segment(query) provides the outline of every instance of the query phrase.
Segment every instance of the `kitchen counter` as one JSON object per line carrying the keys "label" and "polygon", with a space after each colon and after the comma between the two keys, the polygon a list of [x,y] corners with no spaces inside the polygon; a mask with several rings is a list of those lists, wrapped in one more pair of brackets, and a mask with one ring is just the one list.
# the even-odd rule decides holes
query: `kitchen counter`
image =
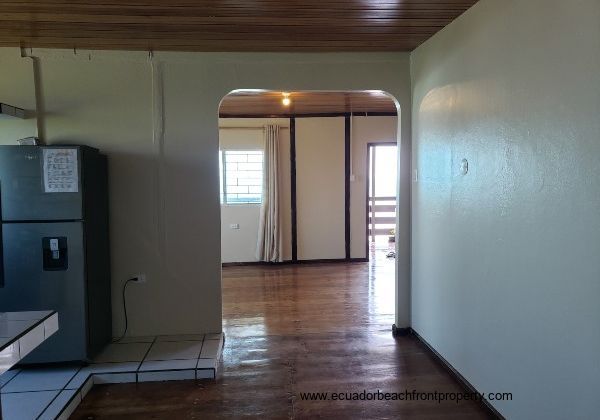
{"label": "kitchen counter", "polygon": [[26,311],[24,312],[0,312],[0,375],[8,370],[58,330],[58,315],[56,311]]}

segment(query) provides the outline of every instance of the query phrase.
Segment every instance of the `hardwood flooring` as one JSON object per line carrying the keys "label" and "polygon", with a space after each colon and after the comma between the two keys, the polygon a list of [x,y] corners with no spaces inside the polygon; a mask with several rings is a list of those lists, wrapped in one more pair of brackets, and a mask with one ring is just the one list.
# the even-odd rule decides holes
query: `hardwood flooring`
{"label": "hardwood flooring", "polygon": [[487,412],[476,402],[376,401],[302,401],[301,392],[401,392],[416,390],[420,392],[464,392],[462,388],[414,337],[393,338],[391,334],[394,304],[394,261],[379,257],[373,263],[354,263],[272,266],[230,267],[223,269],[224,329],[226,336],[222,373],[218,381],[191,381],[97,386],[88,395],[71,418],[80,419],[193,419],[259,417],[267,419],[321,418],[334,419],[479,419],[488,418]]}

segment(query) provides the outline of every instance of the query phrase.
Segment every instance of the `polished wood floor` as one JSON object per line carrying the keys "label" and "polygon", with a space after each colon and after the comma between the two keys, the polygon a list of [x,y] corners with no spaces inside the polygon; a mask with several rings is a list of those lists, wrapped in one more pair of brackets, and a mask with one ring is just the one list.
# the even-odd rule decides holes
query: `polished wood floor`
{"label": "polished wood floor", "polygon": [[422,392],[459,392],[463,390],[415,337],[392,338],[390,328],[393,322],[394,288],[394,262],[378,255],[375,263],[355,263],[276,266],[231,267],[223,269],[224,330],[226,337],[222,375],[216,382],[176,382],[96,386],[87,396],[72,417],[76,419],[195,419],[257,417],[268,419],[321,418],[330,419],[478,419],[487,418],[486,412],[476,403],[384,401],[303,401],[300,392],[402,392],[406,389]]}

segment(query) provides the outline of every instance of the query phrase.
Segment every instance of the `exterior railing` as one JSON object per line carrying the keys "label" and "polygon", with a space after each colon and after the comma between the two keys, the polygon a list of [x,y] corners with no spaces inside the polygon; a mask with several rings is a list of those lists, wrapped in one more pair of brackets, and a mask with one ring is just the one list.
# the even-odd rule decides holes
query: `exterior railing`
{"label": "exterior railing", "polygon": [[[369,197],[368,218],[368,222],[369,226],[368,231],[369,236],[373,236],[384,235],[389,236],[393,227],[385,227],[381,225],[395,225],[396,221],[396,214],[397,208],[396,197]],[[385,216],[380,216],[381,213],[385,213]],[[389,214],[393,212],[393,216]]]}

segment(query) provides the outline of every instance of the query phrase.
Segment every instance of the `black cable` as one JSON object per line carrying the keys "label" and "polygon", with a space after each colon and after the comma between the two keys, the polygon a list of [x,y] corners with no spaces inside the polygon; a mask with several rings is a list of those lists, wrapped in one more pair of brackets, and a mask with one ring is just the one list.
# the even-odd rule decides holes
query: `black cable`
{"label": "black cable", "polygon": [[127,285],[131,282],[137,281],[136,280],[136,278],[132,278],[127,280],[123,286],[122,293],[123,308],[124,312],[125,322],[125,327],[123,333],[118,339],[115,339],[111,342],[116,343],[122,340],[125,336],[127,332],[128,328],[128,319],[126,301],[126,291]]}

